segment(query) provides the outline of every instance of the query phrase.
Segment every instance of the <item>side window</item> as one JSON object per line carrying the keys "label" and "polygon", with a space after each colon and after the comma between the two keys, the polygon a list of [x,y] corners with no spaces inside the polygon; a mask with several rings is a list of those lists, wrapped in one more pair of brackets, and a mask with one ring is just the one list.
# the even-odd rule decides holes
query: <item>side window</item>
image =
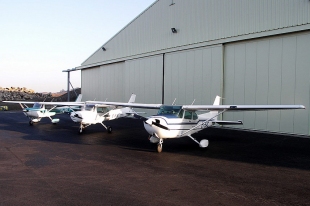
{"label": "side window", "polygon": [[185,119],[192,119],[192,112],[188,111],[185,111],[184,118]]}
{"label": "side window", "polygon": [[199,119],[198,118],[198,117],[196,113],[194,111],[193,114],[193,120]]}
{"label": "side window", "polygon": [[184,111],[185,110],[181,109],[178,115],[179,118],[183,118],[183,115]]}

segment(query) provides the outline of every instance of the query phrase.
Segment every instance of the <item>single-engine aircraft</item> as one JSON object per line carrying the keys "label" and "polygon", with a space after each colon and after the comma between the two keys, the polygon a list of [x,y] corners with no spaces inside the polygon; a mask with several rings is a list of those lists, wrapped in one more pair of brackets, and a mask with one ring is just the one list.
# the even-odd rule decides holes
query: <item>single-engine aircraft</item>
{"label": "single-engine aircraft", "polygon": [[[79,132],[80,133],[82,133],[85,128],[93,124],[97,124],[97,123],[101,124],[110,134],[112,132],[112,128],[111,126],[107,126],[102,122],[112,120],[123,117],[132,117],[136,112],[130,108],[128,107],[118,108],[115,106],[107,105],[103,104],[89,103],[87,101],[80,111],[71,112],[70,116],[73,121],[76,122],[80,123]],[[136,95],[132,94],[130,98],[128,103],[134,103]]]}
{"label": "single-engine aircraft", "polygon": [[[50,119],[53,124],[55,124],[59,122],[61,120],[57,119],[52,119],[51,117],[57,114],[76,109],[85,104],[82,102],[77,102],[81,100],[82,96],[81,93],[77,98],[75,102],[35,102],[15,101],[4,101],[2,102],[11,103],[16,103],[20,104],[21,107],[23,112],[29,119],[29,124],[32,125],[35,123],[39,122],[42,118],[47,117]],[[28,108],[27,104],[33,104],[33,106]],[[48,109],[47,109],[45,105],[49,105],[52,107]],[[67,106],[69,105],[73,106],[71,107]]]}
{"label": "single-engine aircraft", "polygon": [[[136,108],[155,109],[159,109],[157,114],[146,118],[134,113],[135,117],[143,120],[145,129],[149,134],[149,139],[151,143],[157,143],[157,152],[162,152],[163,139],[178,138],[186,136],[190,138],[197,143],[200,147],[205,148],[209,145],[209,140],[204,139],[199,142],[191,135],[216,124],[223,125],[239,125],[244,123],[240,120],[236,121],[224,121],[218,120],[218,116],[228,111],[251,111],[274,110],[301,109],[305,109],[305,106],[301,105],[220,105],[220,97],[216,96],[215,100],[213,105],[185,105],[181,106],[173,105],[153,104],[131,103],[107,102],[98,102],[92,101],[92,103]],[[196,111],[206,111],[208,112],[198,115],[197,115]]]}

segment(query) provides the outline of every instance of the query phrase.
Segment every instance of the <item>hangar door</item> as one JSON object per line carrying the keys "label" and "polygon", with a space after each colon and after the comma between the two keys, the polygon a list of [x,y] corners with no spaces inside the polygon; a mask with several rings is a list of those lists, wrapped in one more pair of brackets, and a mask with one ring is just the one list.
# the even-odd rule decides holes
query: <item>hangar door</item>
{"label": "hangar door", "polygon": [[222,95],[223,71],[223,53],[222,45],[216,45],[218,46],[213,46],[170,53],[165,55],[164,78],[164,104],[172,104],[175,98],[177,98],[175,104],[191,104],[195,98],[195,104],[213,104],[216,95]]}
{"label": "hangar door", "polygon": [[[310,75],[309,70],[310,60],[309,56],[310,50],[310,33],[301,33],[267,38],[228,44],[224,48],[224,90],[223,95],[225,104],[302,104],[309,108],[309,80]],[[309,110],[287,110],[283,111],[237,112],[224,113],[223,120],[244,120],[244,128],[256,130],[309,135]]]}
{"label": "hangar door", "polygon": [[125,70],[124,87],[125,95],[128,96],[133,93],[137,94],[136,102],[145,103],[162,103],[162,96],[163,62],[163,55],[157,55],[155,56],[151,56],[137,59],[129,60],[125,62]]}
{"label": "hangar door", "polygon": [[105,99],[109,99],[106,101],[126,101],[127,97],[129,101],[130,93],[124,98],[124,74],[125,64],[124,62],[116,63],[104,65],[94,68],[82,70],[82,86],[83,100],[92,100],[96,99],[98,101],[104,101]]}

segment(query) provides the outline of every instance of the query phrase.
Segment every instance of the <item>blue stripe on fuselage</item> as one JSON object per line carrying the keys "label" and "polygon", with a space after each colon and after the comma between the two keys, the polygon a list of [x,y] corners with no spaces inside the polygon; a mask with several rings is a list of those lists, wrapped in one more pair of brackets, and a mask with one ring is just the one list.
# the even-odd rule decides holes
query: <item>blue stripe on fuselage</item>
{"label": "blue stripe on fuselage", "polygon": [[[165,118],[162,117],[165,117],[169,119],[181,119],[183,118],[179,118],[174,115],[161,115],[159,116],[152,116],[149,118],[156,118],[161,119],[165,121],[167,125],[195,125],[199,123],[199,122],[203,122],[206,120],[200,120],[196,122],[191,122],[185,123],[187,122],[179,123],[168,123]],[[194,121],[196,120],[191,120]]]}

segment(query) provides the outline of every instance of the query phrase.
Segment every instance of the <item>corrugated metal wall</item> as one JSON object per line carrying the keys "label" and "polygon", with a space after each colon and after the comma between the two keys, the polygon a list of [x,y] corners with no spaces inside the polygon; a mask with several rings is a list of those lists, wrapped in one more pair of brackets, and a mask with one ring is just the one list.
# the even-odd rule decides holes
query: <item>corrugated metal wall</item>
{"label": "corrugated metal wall", "polygon": [[195,104],[212,104],[216,95],[222,95],[223,75],[223,54],[222,45],[219,45],[211,47],[207,47],[196,49],[187,50],[180,52],[174,52],[165,55],[164,100],[164,104],[172,104],[172,103],[176,97],[176,104],[191,104],[195,98]]}
{"label": "corrugated metal wall", "polygon": [[[82,87],[83,99],[87,101],[88,100],[93,100],[95,99],[99,101],[104,101],[107,97],[109,101],[126,101],[127,97],[124,92],[124,87],[125,69],[125,65],[124,61],[119,63],[110,64],[90,69],[82,70]],[[128,95],[129,100],[130,95]]]}
{"label": "corrugated metal wall", "polygon": [[[147,103],[162,103],[162,94],[163,72],[163,54],[139,59],[129,60],[125,62],[110,64],[95,68],[82,70],[82,91],[84,100],[93,100],[104,101],[107,97],[109,101],[127,102],[131,94],[134,93],[137,95],[136,102]],[[147,110],[148,114],[155,112]],[[138,108],[137,111],[141,111]]]}
{"label": "corrugated metal wall", "polygon": [[[172,0],[159,0],[129,24],[109,41],[105,45],[106,51],[99,49],[81,65],[85,67],[100,62],[110,61],[132,56],[169,49],[186,45],[189,45],[240,36],[249,34],[262,33],[268,31],[277,30],[290,27],[297,30],[296,26],[305,25],[310,23],[310,4],[309,0],[213,0],[174,0],[174,5],[170,6]],[[172,27],[176,28],[178,33],[174,35],[171,31]]]}
{"label": "corrugated metal wall", "polygon": [[[124,87],[125,95],[128,96],[133,93],[137,94],[136,98],[136,102],[145,103],[162,103],[162,94],[163,72],[163,54],[154,56],[126,61],[125,77],[124,82]],[[135,111],[142,111],[147,113],[143,116],[148,116],[152,114],[157,111],[151,110],[147,110],[135,109]]]}
{"label": "corrugated metal wall", "polygon": [[[310,45],[310,33],[302,33],[304,34],[285,35],[272,38],[265,38],[261,40],[246,41],[235,43],[225,45],[224,56],[225,65],[224,74],[224,104],[302,104],[309,108],[310,96],[309,97],[310,80],[310,73],[309,69],[310,65],[309,51]],[[246,112],[238,112],[225,113],[223,117],[226,120],[244,120],[244,128],[297,134],[309,134],[309,110],[292,110],[290,111]]]}
{"label": "corrugated metal wall", "polygon": [[136,101],[144,103],[162,103],[162,96],[163,62],[163,57],[164,56],[160,55],[153,56],[139,59],[130,60],[125,63],[126,67],[124,75],[125,75],[124,84],[125,85],[124,90],[126,95],[129,95],[134,92],[137,96]]}

